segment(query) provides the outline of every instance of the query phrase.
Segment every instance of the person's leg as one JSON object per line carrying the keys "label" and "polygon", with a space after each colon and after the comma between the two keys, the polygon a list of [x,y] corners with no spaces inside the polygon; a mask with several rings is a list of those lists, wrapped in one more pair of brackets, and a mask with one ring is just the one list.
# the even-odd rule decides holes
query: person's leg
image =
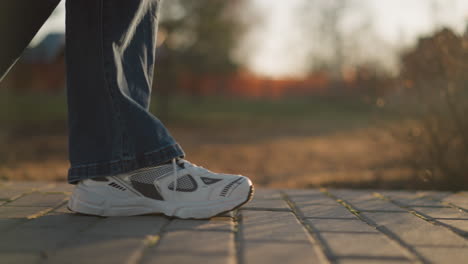
{"label": "person's leg", "polygon": [[69,171],[69,182],[74,183],[89,178],[115,175],[157,165],[185,154],[160,121],[148,111],[152,84],[156,45],[158,0],[133,0],[129,1],[103,0],[66,0],[66,37],[67,49],[66,54],[69,115],[69,147],[71,167]]}
{"label": "person's leg", "polygon": [[0,41],[0,81],[3,79],[9,70],[16,62],[24,50],[61,0],[0,0],[0,35],[2,38]]}
{"label": "person's leg", "polygon": [[207,218],[236,208],[252,199],[253,189],[251,181],[244,176],[214,173],[178,158],[185,155],[182,150],[159,120],[148,112],[155,54],[158,0],[67,0],[67,56],[70,144],[70,158],[69,183],[77,183],[68,203],[70,210],[81,213],[105,216],[116,216],[158,213],[184,218]]}

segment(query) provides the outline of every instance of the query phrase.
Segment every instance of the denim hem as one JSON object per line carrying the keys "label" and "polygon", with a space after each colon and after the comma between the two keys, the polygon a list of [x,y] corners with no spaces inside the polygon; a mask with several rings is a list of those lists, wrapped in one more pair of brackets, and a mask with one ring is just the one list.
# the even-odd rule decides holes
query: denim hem
{"label": "denim hem", "polygon": [[76,184],[80,181],[86,179],[105,176],[111,176],[129,172],[143,168],[156,166],[178,157],[183,157],[186,155],[178,144],[174,144],[159,150],[142,154],[132,159],[126,160],[118,160],[73,166],[68,170],[68,182],[72,184]]}

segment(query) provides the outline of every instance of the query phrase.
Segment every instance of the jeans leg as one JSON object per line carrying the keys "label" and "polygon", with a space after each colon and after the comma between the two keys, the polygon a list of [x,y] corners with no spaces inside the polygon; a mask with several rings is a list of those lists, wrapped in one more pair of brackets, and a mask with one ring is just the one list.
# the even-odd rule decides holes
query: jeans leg
{"label": "jeans leg", "polygon": [[7,73],[19,58],[21,54],[44,23],[61,0],[0,0],[0,36],[2,36],[0,43],[0,81],[4,78]]}
{"label": "jeans leg", "polygon": [[155,56],[159,0],[67,0],[66,4],[67,78],[69,117],[69,146],[71,166],[68,179],[70,183],[93,177],[114,175],[167,162],[173,158],[185,156],[183,151],[160,121],[149,112],[149,105]]}

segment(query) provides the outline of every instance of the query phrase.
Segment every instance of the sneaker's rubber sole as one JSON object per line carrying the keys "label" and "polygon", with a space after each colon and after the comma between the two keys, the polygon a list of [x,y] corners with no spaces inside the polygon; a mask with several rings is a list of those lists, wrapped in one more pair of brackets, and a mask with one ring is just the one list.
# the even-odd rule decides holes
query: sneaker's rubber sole
{"label": "sneaker's rubber sole", "polygon": [[85,189],[76,189],[68,203],[68,209],[74,212],[89,215],[106,216],[130,216],[150,214],[161,213],[167,216],[185,219],[206,219],[237,209],[251,200],[254,193],[254,188],[252,184],[246,197],[235,200],[220,201],[193,204],[189,204],[176,208],[168,207],[166,202],[162,201],[158,201],[144,197],[136,197],[131,199],[127,199],[125,206],[120,205],[116,206],[112,206],[103,196]]}

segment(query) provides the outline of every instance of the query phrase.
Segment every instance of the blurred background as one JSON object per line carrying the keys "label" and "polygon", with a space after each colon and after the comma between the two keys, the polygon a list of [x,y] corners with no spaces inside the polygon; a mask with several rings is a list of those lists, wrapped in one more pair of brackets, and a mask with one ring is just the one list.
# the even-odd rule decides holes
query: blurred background
{"label": "blurred background", "polygon": [[[169,128],[185,149],[188,159],[211,170],[245,174],[260,186],[299,188],[324,186],[337,187],[459,190],[468,188],[468,23],[468,2],[463,0],[241,0],[165,0],[161,7],[156,74],[153,92],[152,110]],[[15,180],[50,180],[65,181],[68,167],[64,51],[64,7],[62,3],[37,35],[20,61],[0,85],[0,179]]]}

